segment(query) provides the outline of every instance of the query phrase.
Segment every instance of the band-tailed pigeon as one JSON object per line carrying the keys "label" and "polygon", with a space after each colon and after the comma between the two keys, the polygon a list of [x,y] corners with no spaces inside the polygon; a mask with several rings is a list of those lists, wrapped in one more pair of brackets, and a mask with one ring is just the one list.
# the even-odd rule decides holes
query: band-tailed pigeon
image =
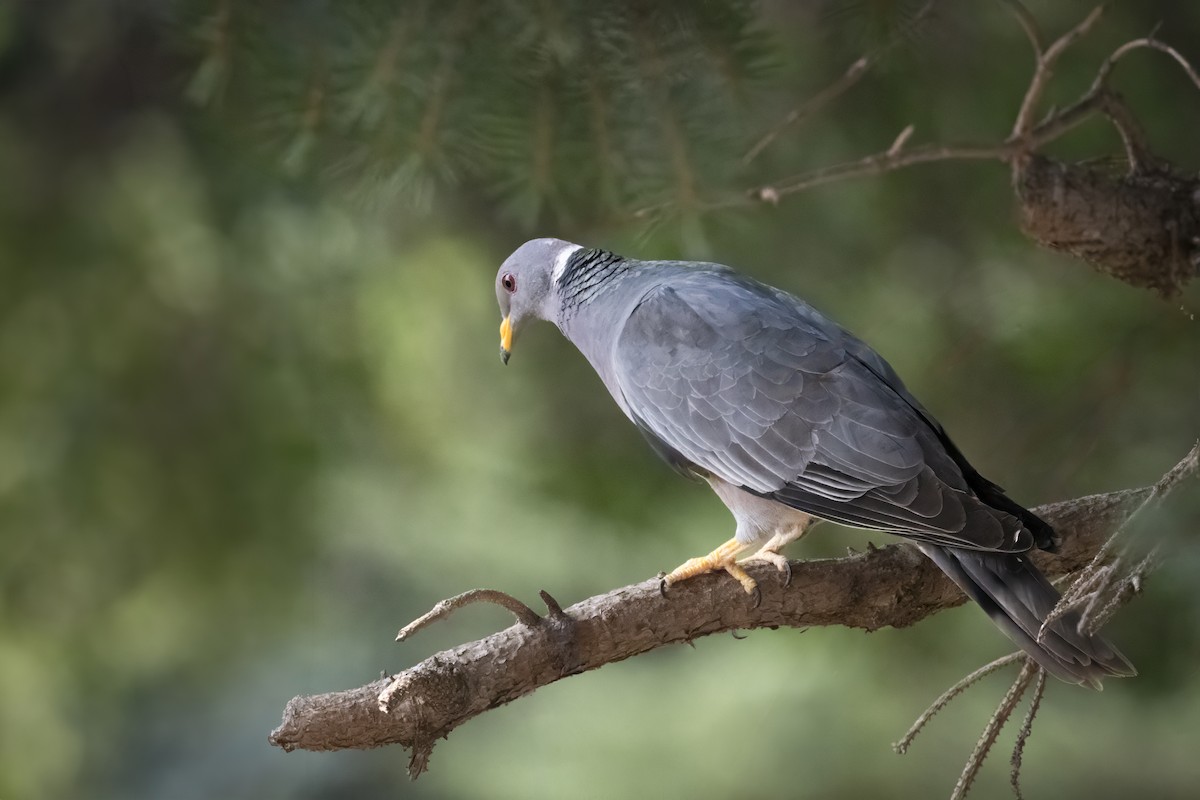
{"label": "band-tailed pigeon", "polygon": [[1059,542],[1052,528],[978,473],[880,355],[800,299],[716,264],[672,261],[645,262],[547,237],[523,244],[500,266],[495,289],[502,314],[501,355],[506,364],[516,337],[530,317],[552,321],[587,358],[620,407],[662,457],[682,474],[705,480],[734,514],[736,536],[704,557],[689,560],[662,579],[666,586],[707,571],[725,570],[755,595],[758,587],[735,558],[746,549],[759,546],[751,557],[788,569],[780,548],[801,536],[816,519],[904,536],[936,563],[1010,637],[1050,673],[1066,681],[1098,687],[1101,677],[1135,675],[1133,666],[1106,639],[1077,632],[1078,615],[1069,614],[1040,631],[1060,596],[1024,553],[1035,547],[1052,551]]}

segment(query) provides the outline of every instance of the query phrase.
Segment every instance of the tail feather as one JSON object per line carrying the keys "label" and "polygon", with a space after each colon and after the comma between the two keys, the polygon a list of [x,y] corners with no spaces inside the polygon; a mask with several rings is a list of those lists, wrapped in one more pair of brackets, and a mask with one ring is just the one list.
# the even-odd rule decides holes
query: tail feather
{"label": "tail feather", "polygon": [[1101,636],[1081,634],[1078,630],[1079,616],[1072,611],[1050,625],[1039,641],[1043,622],[1058,602],[1060,595],[1026,555],[964,550],[921,544],[919,548],[970,597],[979,604],[998,627],[1051,674],[1065,681],[1101,688],[1100,680],[1106,676],[1123,677],[1135,675],[1136,671],[1127,659],[1109,642]]}

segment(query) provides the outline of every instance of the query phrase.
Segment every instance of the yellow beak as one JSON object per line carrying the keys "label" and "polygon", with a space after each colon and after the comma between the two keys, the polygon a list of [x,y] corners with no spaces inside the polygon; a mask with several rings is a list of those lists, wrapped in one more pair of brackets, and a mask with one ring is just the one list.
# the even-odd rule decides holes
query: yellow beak
{"label": "yellow beak", "polygon": [[500,326],[500,356],[503,363],[507,364],[511,353],[512,337],[512,327],[509,316],[505,316]]}

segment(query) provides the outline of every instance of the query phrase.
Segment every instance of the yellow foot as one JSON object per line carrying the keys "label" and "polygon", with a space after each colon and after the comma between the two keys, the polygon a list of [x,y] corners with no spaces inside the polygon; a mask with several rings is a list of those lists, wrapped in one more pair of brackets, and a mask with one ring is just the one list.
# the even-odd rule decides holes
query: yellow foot
{"label": "yellow foot", "polygon": [[784,585],[785,589],[790,583],[792,575],[790,563],[788,559],[774,550],[764,546],[760,550],[738,563],[745,564],[760,561],[766,562],[775,566],[777,570],[785,574]]}
{"label": "yellow foot", "polygon": [[801,523],[779,531],[766,541],[756,553],[742,560],[742,564],[757,561],[762,561],[772,564],[781,572],[785,573],[784,588],[791,584],[792,572],[790,563],[779,551],[787,545],[803,536],[816,520],[810,517]]}
{"label": "yellow foot", "polygon": [[735,538],[726,542],[706,556],[690,559],[667,575],[662,576],[660,586],[664,594],[667,587],[700,574],[723,570],[739,581],[746,593],[755,595],[755,606],[759,601],[759,593],[756,581],[736,562],[736,556],[747,547]]}
{"label": "yellow foot", "polygon": [[801,536],[807,528],[807,525],[792,528],[782,532],[778,532],[765,542],[757,552],[743,560],[741,563],[763,561],[774,565],[778,571],[785,573],[785,589],[790,583],[792,575],[790,564],[787,559],[778,552],[783,547]]}

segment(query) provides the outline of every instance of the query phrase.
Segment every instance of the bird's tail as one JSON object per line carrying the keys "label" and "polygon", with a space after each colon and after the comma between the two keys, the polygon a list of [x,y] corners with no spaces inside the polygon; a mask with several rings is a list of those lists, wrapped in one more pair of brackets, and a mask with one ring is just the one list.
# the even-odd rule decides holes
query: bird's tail
{"label": "bird's tail", "polygon": [[1039,635],[1043,622],[1059,600],[1060,595],[1025,554],[1010,554],[921,545],[921,550],[969,596],[980,605],[997,626],[1049,673],[1065,681],[1101,688],[1100,680],[1107,676],[1125,677],[1135,675],[1137,671],[1116,648],[1101,636],[1081,634],[1078,630],[1079,617],[1077,613],[1069,613],[1050,625],[1039,642]]}

